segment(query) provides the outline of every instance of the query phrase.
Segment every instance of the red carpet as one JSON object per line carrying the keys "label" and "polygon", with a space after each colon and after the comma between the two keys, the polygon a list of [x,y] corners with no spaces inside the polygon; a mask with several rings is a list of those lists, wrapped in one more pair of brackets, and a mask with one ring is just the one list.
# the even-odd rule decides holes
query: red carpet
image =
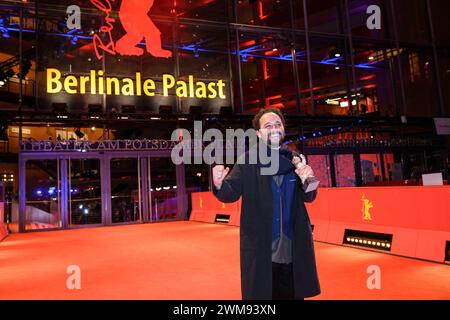
{"label": "red carpet", "polygon": [[[238,227],[191,222],[171,222],[154,224],[93,228],[63,231],[41,232],[11,235],[0,243],[0,299],[240,299],[239,250]],[[315,299],[450,299],[450,266],[398,257],[386,254],[320,243],[316,243],[317,260],[323,293]],[[81,290],[70,290],[66,288],[66,268],[70,265],[78,265],[81,269]],[[378,265],[381,269],[381,290],[367,290],[366,281],[369,276],[366,272],[368,265]]]}

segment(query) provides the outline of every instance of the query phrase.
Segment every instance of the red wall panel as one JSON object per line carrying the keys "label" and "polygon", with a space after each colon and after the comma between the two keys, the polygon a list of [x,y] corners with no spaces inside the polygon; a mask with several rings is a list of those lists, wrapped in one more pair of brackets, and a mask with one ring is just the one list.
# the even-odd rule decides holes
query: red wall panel
{"label": "red wall panel", "polygon": [[[391,253],[418,258],[444,262],[446,240],[450,242],[450,186],[411,186],[409,187],[382,187],[320,188],[318,196],[314,202],[306,205],[314,228],[314,236],[316,240],[342,245],[345,229],[349,229],[372,232],[393,234]],[[210,192],[192,193],[192,207],[191,220],[209,222],[213,224],[216,214],[231,214],[230,224],[238,226],[240,213],[240,200],[232,204],[226,204],[219,202]]]}

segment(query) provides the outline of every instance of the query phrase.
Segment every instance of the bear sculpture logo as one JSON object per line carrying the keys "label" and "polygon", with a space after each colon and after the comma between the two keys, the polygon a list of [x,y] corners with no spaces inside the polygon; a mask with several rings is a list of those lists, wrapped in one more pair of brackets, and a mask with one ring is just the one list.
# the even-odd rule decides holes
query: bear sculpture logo
{"label": "bear sculpture logo", "polygon": [[137,45],[143,40],[145,40],[146,51],[155,57],[168,58],[172,56],[172,52],[162,48],[161,33],[148,14],[154,3],[154,0],[122,0],[119,10],[119,19],[126,33],[115,43],[112,34],[114,27],[115,19],[111,17],[112,6],[110,0],[90,0],[92,4],[106,15],[105,20],[98,33],[94,34],[93,39],[93,43],[97,58],[101,60],[106,52],[113,55],[117,53],[121,55],[139,56],[144,54],[144,50]]}
{"label": "bear sculpture logo", "polygon": [[162,49],[161,37],[161,33],[148,15],[148,13],[154,4],[154,0],[122,0],[120,7],[119,15],[120,21],[126,33],[123,37],[116,42],[116,52],[122,55],[135,55],[139,56],[143,54],[143,49],[137,47],[138,43],[145,39],[146,49],[152,56],[157,57],[168,58],[172,56],[172,51]]}

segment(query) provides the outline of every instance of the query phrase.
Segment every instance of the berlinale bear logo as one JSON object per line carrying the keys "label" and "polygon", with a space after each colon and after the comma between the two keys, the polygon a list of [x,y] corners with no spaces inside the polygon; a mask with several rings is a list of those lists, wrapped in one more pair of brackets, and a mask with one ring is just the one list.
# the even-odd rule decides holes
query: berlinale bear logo
{"label": "berlinale bear logo", "polygon": [[152,0],[122,0],[119,13],[119,17],[122,25],[126,32],[124,36],[116,42],[116,51],[122,55],[142,55],[144,50],[135,46],[144,38],[147,52],[156,57],[160,57],[167,58],[173,56],[171,51],[162,49],[161,38],[161,33],[147,14],[153,5],[154,1]]}
{"label": "berlinale bear logo", "polygon": [[115,43],[112,37],[112,31],[114,28],[115,19],[110,16],[112,9],[110,0],[90,0],[92,4],[106,15],[104,22],[98,33],[93,36],[93,44],[96,55],[99,60],[103,58],[105,52],[113,54],[141,56],[145,51],[141,48],[137,47],[142,40],[145,40],[146,48],[147,52],[156,57],[168,58],[172,56],[172,51],[162,49],[161,37],[161,33],[148,15],[148,14],[154,3],[154,0],[122,0],[119,11],[119,15],[120,21],[125,31],[125,35]]}
{"label": "berlinale bear logo", "polygon": [[372,220],[372,216],[370,210],[371,209],[374,207],[372,202],[363,194],[361,199],[362,203],[362,209],[361,209],[363,216],[363,220],[367,220],[370,221]]}

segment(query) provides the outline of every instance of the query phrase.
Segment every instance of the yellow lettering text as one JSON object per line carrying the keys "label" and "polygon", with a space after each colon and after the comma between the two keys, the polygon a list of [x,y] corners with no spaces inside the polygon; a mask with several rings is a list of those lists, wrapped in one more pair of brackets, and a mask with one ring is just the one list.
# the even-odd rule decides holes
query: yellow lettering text
{"label": "yellow lettering text", "polygon": [[106,87],[107,95],[111,95],[112,93],[112,84],[114,84],[114,94],[116,95],[120,95],[120,88],[119,79],[114,77],[112,78],[107,78],[106,81]]}
{"label": "yellow lettering text", "polygon": [[61,77],[61,73],[58,69],[52,68],[48,68],[47,71],[47,93],[59,93],[62,89],[62,83],[59,81]]}
{"label": "yellow lettering text", "polygon": [[217,97],[217,92],[215,88],[216,84],[215,82],[212,82],[208,84],[208,89],[210,93],[209,92],[208,98],[211,98],[212,99]]}
{"label": "yellow lettering text", "polygon": [[153,80],[149,79],[148,79],[144,81],[143,88],[145,95],[150,96],[154,96],[155,94],[155,93],[151,91],[155,90],[155,82]]}
{"label": "yellow lettering text", "polygon": [[124,84],[122,87],[122,93],[123,95],[132,96],[134,95],[134,84],[132,79],[128,78],[127,78],[122,79],[122,80]]}
{"label": "yellow lettering text", "polygon": [[175,84],[175,79],[172,75],[166,74],[164,74],[163,77],[163,94],[164,96],[168,96],[168,89],[173,88]]}
{"label": "yellow lettering text", "polygon": [[187,97],[187,85],[185,81],[179,80],[178,82],[177,80],[177,84],[176,95],[179,97]]}
{"label": "yellow lettering text", "polygon": [[76,88],[78,87],[78,82],[76,77],[72,75],[68,76],[67,76],[64,81],[64,89],[67,93],[72,94],[76,94],[77,92]]}
{"label": "yellow lettering text", "polygon": [[195,94],[197,98],[207,98],[206,88],[206,84],[203,82],[198,82],[197,84],[197,88]]}

